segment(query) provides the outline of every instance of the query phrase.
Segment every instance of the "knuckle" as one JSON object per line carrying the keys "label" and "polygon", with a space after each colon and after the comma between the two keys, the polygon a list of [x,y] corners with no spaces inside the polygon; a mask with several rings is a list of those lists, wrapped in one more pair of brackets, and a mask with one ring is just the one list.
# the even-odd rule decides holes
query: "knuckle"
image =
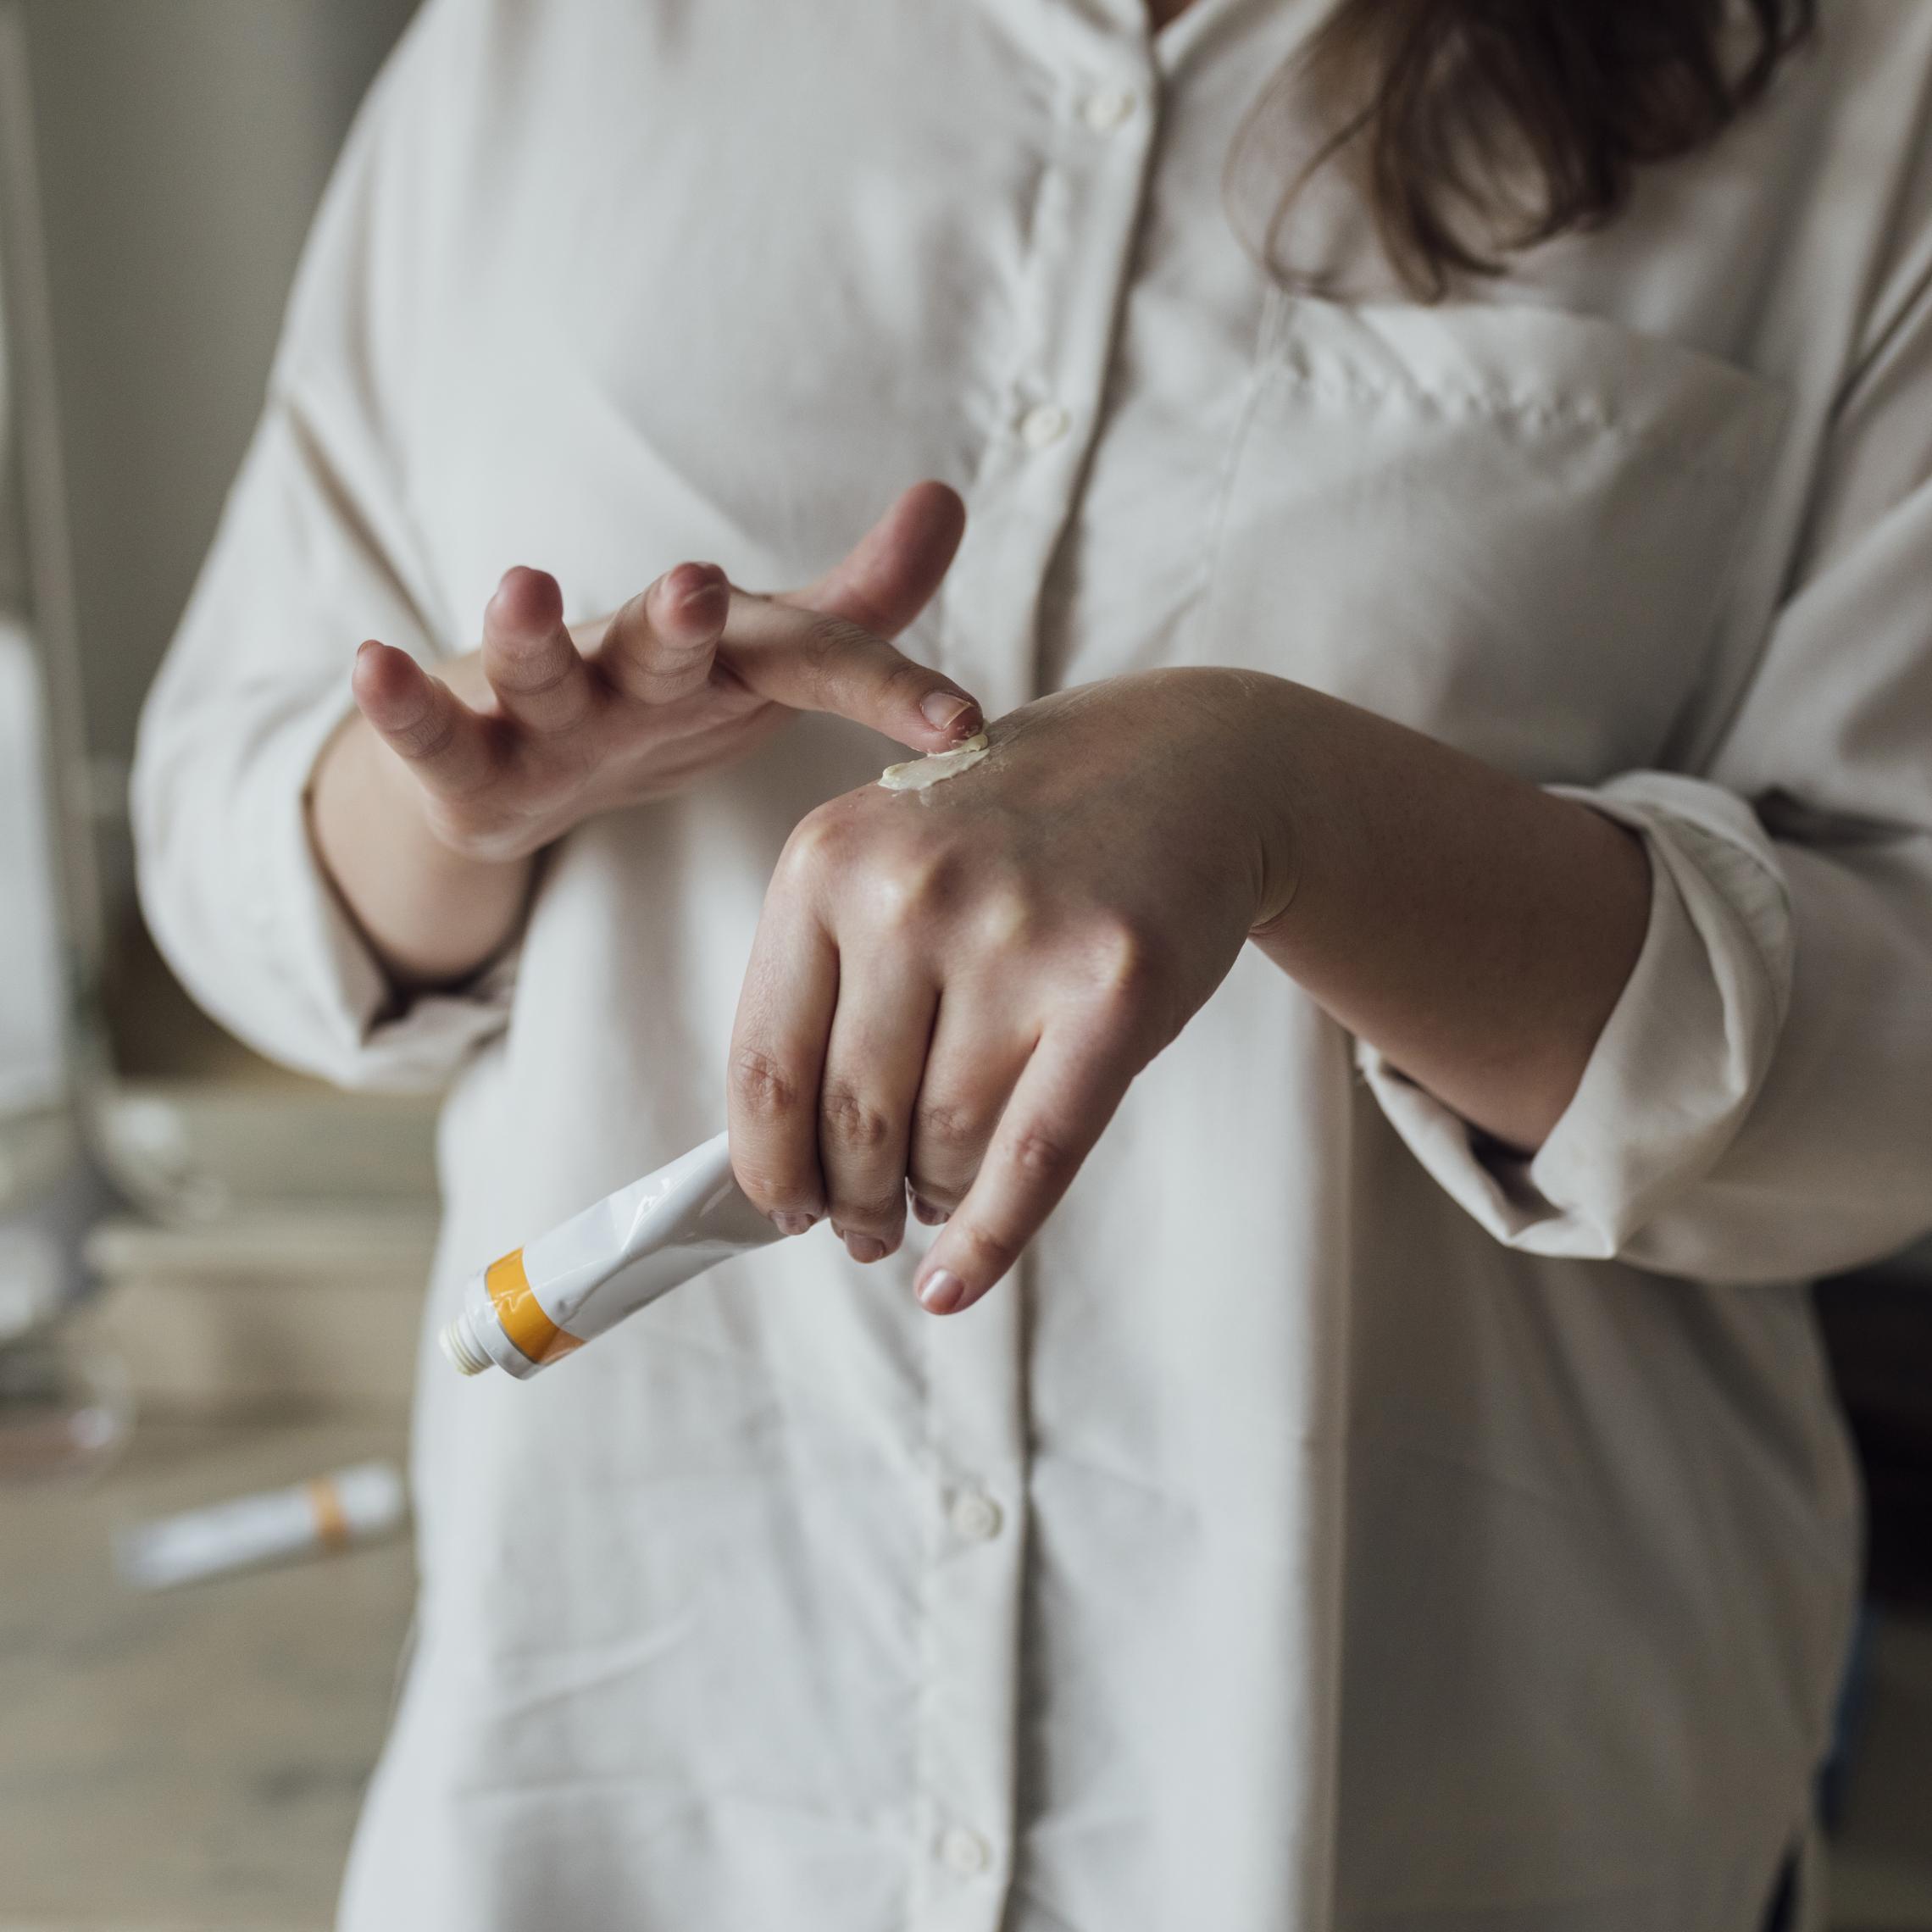
{"label": "knuckle", "polygon": [[606,629],[597,647],[597,662],[622,692],[646,702],[663,700],[690,682],[694,672],[710,663],[714,646],[708,636],[677,637],[663,632],[652,621],[649,590],[626,602]]}
{"label": "knuckle", "polygon": [[969,1157],[976,1157],[986,1142],[986,1125],[976,1110],[958,1103],[935,1102],[920,1105],[918,1119],[918,1134],[928,1152],[950,1164]]}
{"label": "knuckle", "polygon": [[916,1172],[908,1176],[908,1185],[913,1195],[927,1207],[948,1217],[955,1212],[964,1197],[965,1185],[956,1186],[928,1179],[923,1172]]}
{"label": "knuckle", "polygon": [[897,1232],[904,1213],[903,1196],[856,1196],[841,1192],[835,1196],[831,1208],[832,1218],[842,1230],[891,1235]]}
{"label": "knuckle", "polygon": [[575,653],[559,650],[552,640],[528,643],[513,642],[498,647],[490,668],[490,682],[500,691],[516,697],[532,698],[547,696],[566,686],[577,667]]}
{"label": "knuckle", "polygon": [[1098,982],[1106,986],[1130,986],[1139,982],[1147,972],[1151,952],[1144,936],[1132,923],[1123,919],[1110,919],[1097,926],[1090,941],[1092,969]]}
{"label": "knuckle", "polygon": [[930,689],[941,687],[931,672],[894,650],[887,650],[880,669],[877,685],[881,697],[916,704]]}
{"label": "knuckle", "polygon": [[795,828],[786,843],[780,862],[780,874],[791,880],[822,875],[836,868],[849,850],[850,834],[842,818],[828,807],[821,806],[807,815]]}
{"label": "knuckle", "polygon": [[756,1047],[739,1047],[732,1052],[729,1077],[730,1095],[736,1106],[751,1117],[769,1119],[782,1119],[797,1112],[801,1091],[796,1077],[776,1058]]}
{"label": "knuckle", "polygon": [[419,717],[392,734],[400,748],[412,759],[423,762],[435,762],[452,747],[456,735],[453,713],[446,706],[428,706]]}
{"label": "knuckle", "polygon": [[492,824],[513,807],[492,797],[504,775],[494,761],[486,756],[465,755],[459,745],[455,722],[447,718],[437,718],[414,729],[400,747],[407,763],[421,768],[427,781],[444,801]]}
{"label": "knuckle", "polygon": [[1046,1125],[1033,1125],[1016,1133],[1008,1152],[1013,1169],[1028,1183],[1055,1188],[1070,1180],[1080,1162],[1069,1141]]}
{"label": "knuckle", "polygon": [[845,619],[819,615],[808,625],[800,643],[805,662],[821,687],[850,699],[862,693],[874,701],[916,700],[932,681],[931,674],[907,658],[872,632]]}
{"label": "knuckle", "polygon": [[889,1147],[894,1137],[893,1122],[884,1111],[870,1102],[848,1081],[829,1082],[821,1099],[821,1119],[824,1135],[847,1151],[863,1154],[876,1154]]}
{"label": "knuckle", "polygon": [[949,1236],[956,1248],[963,1245],[967,1252],[973,1274],[982,1281],[991,1281],[1004,1274],[1019,1258],[1019,1244],[984,1226],[956,1219],[950,1224]]}
{"label": "knuckle", "polygon": [[815,1191],[810,1185],[793,1177],[777,1175],[758,1167],[739,1167],[735,1172],[741,1189],[756,1208],[768,1214],[791,1213],[815,1216],[819,1208]]}
{"label": "knuckle", "polygon": [[872,869],[869,880],[872,918],[884,935],[903,935],[923,931],[952,895],[950,868],[939,860],[908,854],[887,855]]}
{"label": "knuckle", "polygon": [[680,638],[652,626],[640,634],[636,641],[636,653],[648,673],[661,677],[686,677],[697,664],[708,664],[715,652],[712,638],[703,634]]}
{"label": "knuckle", "polygon": [[1024,946],[1037,928],[1037,917],[1032,895],[1014,883],[999,882],[981,890],[974,919],[976,939],[987,950],[1004,950]]}
{"label": "knuckle", "polygon": [[1158,953],[1144,933],[1128,921],[1110,921],[1091,936],[1088,947],[1087,968],[1092,991],[1103,1005],[1116,1010],[1137,1008],[1154,997],[1159,991],[1161,977]]}
{"label": "knuckle", "polygon": [[813,670],[822,675],[832,673],[851,652],[856,641],[865,635],[845,619],[814,612],[805,624],[797,646],[801,655]]}

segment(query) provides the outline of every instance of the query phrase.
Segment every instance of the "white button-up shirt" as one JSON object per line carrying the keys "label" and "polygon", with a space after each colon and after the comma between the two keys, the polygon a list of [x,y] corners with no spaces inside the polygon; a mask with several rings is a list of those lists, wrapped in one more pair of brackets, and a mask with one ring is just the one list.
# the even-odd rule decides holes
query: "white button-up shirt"
{"label": "white button-up shirt", "polygon": [[441,1145],[448,1213],[428,1319],[442,1319],[463,1273],[717,1130],[734,999],[772,861],[799,816],[902,752],[823,719],[681,796],[588,823],[550,853],[520,949],[470,989],[388,1015],[380,976],[315,870],[300,798],[364,635],[434,658],[469,647],[502,569],[541,564],[588,619],[688,556],[763,588],[808,580],[914,478],[949,479],[972,512],[958,564],[908,643],[1001,712],[1051,688],[1166,663],[1246,665],[1323,687],[1596,802],[1641,830],[1654,861],[1649,937],[1571,1108],[1534,1161],[1503,1159],[1252,954],[1144,1077],[1017,1276],[961,1319],[932,1320],[908,1292],[919,1249],[861,1271],[824,1230],[719,1269],[529,1385],[422,1368],[415,1468],[423,1580],[418,1641],[347,1884],[348,1932],[1180,1932],[1377,1926],[1411,1932],[1754,1932],[1824,1743],[1857,1573],[1857,1496],[1801,1281],[1904,1242],[1932,1219],[1932,7],[1828,0],[1821,42],[1714,150],[1649,175],[1622,223],[1546,247],[1442,308],[1286,293],[1257,266],[1224,208],[1222,167],[1241,115],[1308,25],[1307,5],[1203,0],[1152,39],[1138,0],[432,0],[372,96],[318,224],[256,444],[147,718],[136,784],[147,905],[161,943],[207,1005],[269,1053],[351,1084],[452,1080]]}

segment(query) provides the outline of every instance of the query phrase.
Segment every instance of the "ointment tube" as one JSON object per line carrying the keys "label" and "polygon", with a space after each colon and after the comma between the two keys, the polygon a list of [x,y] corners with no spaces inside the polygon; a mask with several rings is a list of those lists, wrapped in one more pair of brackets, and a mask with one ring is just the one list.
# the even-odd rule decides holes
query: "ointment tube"
{"label": "ointment tube", "polygon": [[496,1261],[465,1282],[457,1314],[440,1335],[444,1353],[462,1374],[474,1376],[496,1365],[519,1379],[528,1378],[719,1261],[779,1239],[779,1230],[742,1195],[732,1174],[726,1135],[722,1135]]}
{"label": "ointment tube", "polygon": [[268,1563],[341,1548],[386,1534],[401,1524],[406,1508],[403,1480],[393,1463],[376,1462],[345,1468],[307,1482],[148,1522],[124,1531],[116,1541],[119,1567],[129,1581],[146,1589],[161,1589]]}

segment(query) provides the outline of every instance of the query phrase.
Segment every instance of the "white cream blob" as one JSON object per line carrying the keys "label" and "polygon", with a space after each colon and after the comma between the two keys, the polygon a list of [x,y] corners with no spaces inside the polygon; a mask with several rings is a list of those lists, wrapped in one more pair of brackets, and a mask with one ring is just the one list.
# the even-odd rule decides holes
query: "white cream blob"
{"label": "white cream blob", "polygon": [[884,788],[895,791],[922,791],[969,769],[986,756],[991,746],[987,736],[981,732],[952,751],[933,754],[888,767],[877,782]]}

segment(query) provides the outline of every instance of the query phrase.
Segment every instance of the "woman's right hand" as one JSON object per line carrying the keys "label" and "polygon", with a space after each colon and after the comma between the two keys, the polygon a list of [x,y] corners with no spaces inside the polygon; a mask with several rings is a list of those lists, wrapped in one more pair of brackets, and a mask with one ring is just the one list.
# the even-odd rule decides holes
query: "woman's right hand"
{"label": "woman's right hand", "polygon": [[902,656],[889,643],[927,603],[950,564],[963,528],[963,508],[950,488],[931,482],[908,490],[836,568],[805,589],[763,598],[734,588],[715,564],[680,563],[610,617],[572,630],[563,623],[560,587],[547,573],[515,568],[505,575],[485,613],[482,647],[433,676],[403,652],[371,640],[358,652],[351,684],[358,710],[417,789],[430,830],[456,853],[503,861],[530,856],[590,817],[669,793],[742,756],[798,710],[839,713],[922,752],[947,750],[981,729],[978,705],[947,678]]}
{"label": "woman's right hand", "polygon": [[534,854],[590,817],[670,792],[746,754],[797,710],[837,712],[922,752],[947,749],[981,729],[979,705],[947,677],[903,656],[888,641],[914,619],[943,580],[963,531],[964,508],[950,488],[931,481],[908,489],[834,569],[802,590],[765,597],[734,588],[714,565],[680,564],[607,620],[569,630],[555,579],[533,569],[508,572],[486,611],[482,648],[430,673],[402,652],[371,640],[358,652],[351,684],[358,711],[319,759],[310,791],[310,825],[325,869],[393,979],[405,987],[456,982],[479,969],[514,934],[527,897]]}

